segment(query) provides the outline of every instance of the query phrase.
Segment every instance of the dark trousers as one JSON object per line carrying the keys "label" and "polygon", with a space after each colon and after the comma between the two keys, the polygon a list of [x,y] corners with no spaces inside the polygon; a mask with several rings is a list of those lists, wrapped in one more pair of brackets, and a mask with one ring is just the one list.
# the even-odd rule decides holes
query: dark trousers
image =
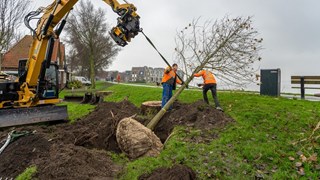
{"label": "dark trousers", "polygon": [[[162,100],[162,107],[161,105],[162,109],[169,100],[172,96],[172,90],[173,86],[172,85],[167,83],[163,83],[163,87]],[[172,107],[169,108],[172,109]]]}
{"label": "dark trousers", "polygon": [[208,105],[209,103],[209,101],[207,95],[207,91],[210,90],[211,90],[211,91],[215,104],[216,107],[220,107],[220,106],[217,95],[217,85],[215,84],[205,84],[203,87],[203,96],[204,100]]}

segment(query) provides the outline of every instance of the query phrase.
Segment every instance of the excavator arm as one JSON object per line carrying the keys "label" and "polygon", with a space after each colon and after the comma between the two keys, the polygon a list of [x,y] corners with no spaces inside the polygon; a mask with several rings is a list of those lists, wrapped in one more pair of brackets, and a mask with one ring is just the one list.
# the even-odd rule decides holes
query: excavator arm
{"label": "excavator arm", "polygon": [[[29,52],[29,56],[26,62],[25,71],[19,78],[19,82],[9,83],[0,83],[0,110],[12,107],[20,109],[24,107],[34,107],[40,105],[56,104],[60,101],[58,97],[58,86],[56,83],[55,94],[48,90],[46,76],[49,71],[57,73],[58,69],[51,66],[51,58],[55,41],[59,36],[65,24],[69,13],[78,0],[54,0],[54,2],[48,6],[29,13],[25,18],[25,25],[32,31],[33,37],[33,41]],[[125,46],[133,38],[140,32],[139,16],[136,12],[136,7],[132,4],[119,4],[119,2],[115,0],[102,0],[111,7],[113,11],[119,15],[117,19],[117,25],[111,29],[109,33],[116,43],[121,46]],[[39,20],[35,29],[30,28],[29,21],[36,18],[39,14],[43,14]],[[5,119],[1,114],[7,114],[0,112],[0,118],[1,119]],[[58,79],[57,76],[52,79]],[[26,124],[31,122],[26,122]]]}

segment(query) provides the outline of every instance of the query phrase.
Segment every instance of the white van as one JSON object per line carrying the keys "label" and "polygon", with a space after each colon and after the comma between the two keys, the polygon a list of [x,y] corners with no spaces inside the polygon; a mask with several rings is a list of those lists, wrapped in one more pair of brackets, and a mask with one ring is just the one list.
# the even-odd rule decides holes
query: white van
{"label": "white van", "polygon": [[81,83],[87,86],[90,86],[91,85],[91,81],[87,80],[85,77],[81,76],[74,76],[73,79],[76,80],[80,81]]}

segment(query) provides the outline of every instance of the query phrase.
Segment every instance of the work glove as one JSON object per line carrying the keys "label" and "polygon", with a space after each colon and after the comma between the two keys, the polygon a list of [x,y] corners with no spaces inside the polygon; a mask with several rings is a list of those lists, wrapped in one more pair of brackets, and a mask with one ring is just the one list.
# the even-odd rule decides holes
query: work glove
{"label": "work glove", "polygon": [[[181,85],[184,85],[186,83],[182,82]],[[187,84],[186,86],[187,90],[189,87]]]}
{"label": "work glove", "polygon": [[173,68],[170,67],[166,68],[165,73],[169,73],[172,69]]}

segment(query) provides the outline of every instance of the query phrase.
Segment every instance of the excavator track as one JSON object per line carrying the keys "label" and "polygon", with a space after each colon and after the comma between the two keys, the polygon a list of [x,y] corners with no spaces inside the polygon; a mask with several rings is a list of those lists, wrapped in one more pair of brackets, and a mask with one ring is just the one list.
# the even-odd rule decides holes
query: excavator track
{"label": "excavator track", "polygon": [[67,110],[67,106],[62,106],[49,105],[45,106],[41,106],[25,108],[16,108],[0,109],[0,128],[2,127],[6,127],[22,125],[38,123],[43,122],[47,122],[58,121],[67,120],[68,118]]}

